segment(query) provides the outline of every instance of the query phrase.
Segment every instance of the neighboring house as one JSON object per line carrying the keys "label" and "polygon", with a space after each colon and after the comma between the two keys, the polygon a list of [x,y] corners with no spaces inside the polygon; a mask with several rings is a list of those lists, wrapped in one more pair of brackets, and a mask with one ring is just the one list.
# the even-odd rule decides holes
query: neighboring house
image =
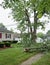
{"label": "neighboring house", "polygon": [[12,41],[13,39],[13,32],[8,30],[6,29],[8,28],[0,27],[0,41]]}
{"label": "neighboring house", "polygon": [[42,43],[44,41],[42,39],[38,37],[36,40],[37,43]]}

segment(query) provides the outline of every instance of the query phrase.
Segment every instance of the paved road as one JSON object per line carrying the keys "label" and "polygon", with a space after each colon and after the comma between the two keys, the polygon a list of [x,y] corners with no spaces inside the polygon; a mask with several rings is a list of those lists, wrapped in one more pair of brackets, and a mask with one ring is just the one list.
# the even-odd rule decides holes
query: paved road
{"label": "paved road", "polygon": [[30,58],[22,63],[20,64],[23,65],[32,65],[30,64],[34,63],[40,59],[40,58],[44,55],[40,53]]}

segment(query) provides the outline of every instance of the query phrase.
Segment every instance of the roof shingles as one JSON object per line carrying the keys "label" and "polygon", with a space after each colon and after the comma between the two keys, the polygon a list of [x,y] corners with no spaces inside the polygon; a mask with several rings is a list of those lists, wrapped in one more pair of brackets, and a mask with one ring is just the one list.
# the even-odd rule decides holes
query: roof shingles
{"label": "roof shingles", "polygon": [[14,33],[11,31],[7,30],[7,28],[0,27],[0,32],[10,33]]}

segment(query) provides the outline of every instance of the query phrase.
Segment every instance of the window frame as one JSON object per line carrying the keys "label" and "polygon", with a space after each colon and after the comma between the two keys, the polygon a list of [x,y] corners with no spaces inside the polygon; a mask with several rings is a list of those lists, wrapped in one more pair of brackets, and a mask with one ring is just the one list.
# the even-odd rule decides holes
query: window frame
{"label": "window frame", "polygon": [[6,33],[5,35],[6,39],[11,39],[11,33]]}

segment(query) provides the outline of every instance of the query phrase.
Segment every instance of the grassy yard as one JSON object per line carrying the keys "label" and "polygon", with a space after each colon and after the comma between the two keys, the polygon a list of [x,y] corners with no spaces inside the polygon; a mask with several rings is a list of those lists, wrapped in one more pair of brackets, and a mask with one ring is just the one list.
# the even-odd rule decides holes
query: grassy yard
{"label": "grassy yard", "polygon": [[31,56],[37,54],[35,52],[33,53],[27,53],[23,52],[23,50],[22,46],[15,44],[14,45],[13,43],[12,48],[8,48],[6,49],[0,50],[0,65],[18,65],[19,64],[30,57]]}
{"label": "grassy yard", "polygon": [[34,64],[31,65],[50,65],[50,52],[46,54],[39,60],[39,61]]}

